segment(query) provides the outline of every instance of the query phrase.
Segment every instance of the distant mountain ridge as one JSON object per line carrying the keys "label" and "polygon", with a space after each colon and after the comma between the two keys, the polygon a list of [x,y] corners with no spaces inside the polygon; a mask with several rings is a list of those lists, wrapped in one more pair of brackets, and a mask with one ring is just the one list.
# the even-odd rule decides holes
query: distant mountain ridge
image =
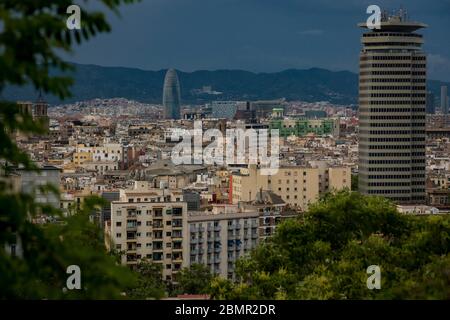
{"label": "distant mountain ridge", "polygon": [[[335,104],[356,104],[358,92],[358,75],[348,71],[331,71],[319,68],[304,69],[290,69],[279,72],[269,73],[256,73],[240,70],[220,70],[210,71],[202,70],[191,72],[177,71],[181,85],[182,104],[197,104],[215,100],[259,100],[285,98],[289,100],[299,100],[311,102],[320,101],[329,101]],[[163,83],[166,70],[152,71],[123,67],[107,67],[95,65],[74,64],[76,69],[73,75],[75,80],[72,90],[73,96],[63,103],[88,100],[96,98],[110,98],[121,97],[142,102],[160,104],[162,100]],[[14,100],[35,100],[37,93],[30,87],[9,87],[4,90],[3,98]],[[439,99],[439,91],[442,84],[450,85],[441,81],[429,80],[428,87]],[[203,86],[211,86],[213,90],[223,94],[216,94],[198,93]],[[62,103],[58,98],[49,96],[47,100],[52,104]]]}

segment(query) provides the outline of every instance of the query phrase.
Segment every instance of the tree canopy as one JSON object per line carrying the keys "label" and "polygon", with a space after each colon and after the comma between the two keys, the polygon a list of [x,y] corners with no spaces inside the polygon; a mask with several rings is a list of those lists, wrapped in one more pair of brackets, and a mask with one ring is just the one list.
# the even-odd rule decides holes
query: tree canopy
{"label": "tree canopy", "polygon": [[[279,225],[274,237],[263,243],[247,257],[238,261],[237,271],[240,281],[235,284],[223,279],[213,280],[211,292],[213,297],[221,299],[427,299],[448,299],[450,295],[450,255],[450,221],[448,216],[409,216],[399,213],[391,202],[383,198],[365,196],[354,192],[344,191],[333,195],[329,195],[316,204],[301,218],[288,220]],[[379,266],[381,271],[381,289],[369,290],[367,286],[368,273],[367,268],[372,265]]]}

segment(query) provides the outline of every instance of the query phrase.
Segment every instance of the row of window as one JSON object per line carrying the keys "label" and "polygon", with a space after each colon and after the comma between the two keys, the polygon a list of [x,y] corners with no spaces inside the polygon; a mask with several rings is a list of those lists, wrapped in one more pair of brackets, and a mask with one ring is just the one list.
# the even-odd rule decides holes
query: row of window
{"label": "row of window", "polygon": [[[386,112],[387,113],[391,112],[400,113],[425,113],[425,108],[421,107],[422,108],[391,108],[393,107],[385,108],[374,108],[360,107],[359,111],[362,113],[367,112],[365,113],[372,112],[377,113],[382,113]],[[380,103],[380,105],[386,105],[381,103]],[[376,104],[372,104],[370,105],[374,105]]]}
{"label": "row of window", "polygon": [[374,98],[379,97],[405,97],[409,98],[413,97],[413,98],[417,97],[424,98],[426,97],[426,93],[381,93],[363,93],[365,94],[360,94],[359,97],[370,97]]}
{"label": "row of window", "polygon": [[[368,153],[368,156],[371,157],[402,157],[421,156],[425,156],[425,153],[418,152],[412,153],[403,153],[395,152],[389,153],[391,152],[384,153],[384,152],[382,153]],[[364,153],[361,153],[361,155],[364,155]]]}
{"label": "row of window", "polygon": [[[426,102],[423,100],[418,100],[412,101],[407,99],[403,100],[370,100],[368,101],[364,99],[360,100],[364,100],[359,103],[366,105],[385,105],[383,106],[390,105],[423,105],[424,107],[416,109],[416,110],[425,112],[425,107]],[[377,109],[369,109],[372,110],[379,110]],[[389,110],[394,110],[392,109],[386,109]],[[407,110],[403,108],[402,110]],[[361,108],[360,111],[362,111]]]}
{"label": "row of window", "polygon": [[421,45],[420,43],[410,42],[397,42],[391,41],[393,42],[382,42],[368,43],[364,43],[365,47],[387,46],[403,46],[405,47],[410,46],[417,47],[421,47]]}
{"label": "row of window", "polygon": [[409,175],[370,175],[369,174],[368,179],[409,179],[412,177]]}
{"label": "row of window", "polygon": [[360,64],[361,69],[362,68],[366,68],[370,67],[377,68],[420,68],[426,68],[426,64],[414,64],[406,63],[408,64],[402,63],[398,64],[394,63],[364,63]]}
{"label": "row of window", "polygon": [[366,82],[375,83],[423,83],[427,82],[425,78],[416,79],[406,78],[368,78],[364,79],[360,79],[359,83],[368,83]]}
{"label": "row of window", "polygon": [[420,122],[414,123],[409,122],[407,123],[388,123],[384,122],[380,123],[373,123],[373,122],[368,125],[371,127],[425,127],[425,123]]}
{"label": "row of window", "polygon": [[370,71],[361,71],[360,74],[361,76],[368,75],[407,75],[420,76],[424,76],[426,75],[426,71],[403,71],[383,70],[385,71],[377,70],[374,70]]}
{"label": "row of window", "polygon": [[402,149],[424,149],[425,147],[425,145],[417,145],[413,146],[409,145],[371,145],[370,144],[369,149],[373,150],[382,149],[395,149],[393,150]]}
{"label": "row of window", "polygon": [[389,115],[377,116],[379,115],[369,116],[361,115],[360,117],[360,121],[361,119],[380,120],[423,120],[425,119],[425,115]]}
{"label": "row of window", "polygon": [[426,90],[426,87],[424,86],[397,86],[391,85],[393,86],[361,86],[359,87],[360,91],[369,90],[409,90],[407,91],[413,90],[417,90],[415,91],[422,90]]}
{"label": "row of window", "polygon": [[370,33],[365,33],[364,32],[363,37],[367,37],[371,38],[372,37],[401,37],[422,38],[422,36],[421,34],[411,33],[404,33],[386,32],[368,32]]}
{"label": "row of window", "polygon": [[362,134],[381,135],[389,135],[393,134],[400,135],[422,134],[425,134],[425,130],[365,130],[363,129],[359,131],[361,135]]}
{"label": "row of window", "polygon": [[365,138],[361,138],[361,141],[378,142],[402,142],[421,141],[425,141],[425,138],[423,137],[402,138],[395,138],[385,137],[381,138],[370,138],[369,139]]}
{"label": "row of window", "polygon": [[405,56],[399,56],[385,55],[375,56],[371,56],[363,55],[365,56],[361,56],[360,59],[361,61],[372,60],[411,60],[411,58],[415,61],[425,61],[427,57],[423,56],[415,56],[411,57],[411,55]]}
{"label": "row of window", "polygon": [[402,172],[417,171],[421,171],[426,169],[423,167],[411,167],[413,168],[407,167],[372,167],[367,169],[370,172]]}

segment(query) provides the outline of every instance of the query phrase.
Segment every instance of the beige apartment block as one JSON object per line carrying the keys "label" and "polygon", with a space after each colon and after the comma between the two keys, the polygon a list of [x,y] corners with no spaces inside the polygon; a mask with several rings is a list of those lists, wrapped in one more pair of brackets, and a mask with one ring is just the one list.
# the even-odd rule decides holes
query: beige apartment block
{"label": "beige apartment block", "polygon": [[88,152],[74,152],[72,160],[73,163],[77,165],[80,165],[86,162],[92,162],[93,160],[93,154]]}
{"label": "beige apartment block", "polygon": [[106,226],[106,232],[109,236],[107,243],[108,249],[115,249],[122,253],[122,264],[134,267],[144,259],[154,263],[161,263],[163,272],[163,280],[174,280],[176,272],[189,264],[188,256],[185,252],[188,247],[187,204],[183,201],[182,194],[163,189],[146,189],[136,185],[133,190],[120,190],[120,201],[111,201],[111,220]]}
{"label": "beige apartment block", "polygon": [[272,191],[288,204],[302,211],[307,210],[308,206],[318,200],[322,192],[333,191],[351,187],[351,172],[349,167],[335,167],[323,169],[323,179],[321,173],[321,169],[312,167],[307,167],[289,166],[281,167],[275,175],[269,176],[261,175],[260,170],[255,166],[250,165],[248,169],[241,169],[241,171],[232,175],[231,181],[232,203],[236,204],[242,201],[246,202],[255,200],[258,192],[262,190]]}

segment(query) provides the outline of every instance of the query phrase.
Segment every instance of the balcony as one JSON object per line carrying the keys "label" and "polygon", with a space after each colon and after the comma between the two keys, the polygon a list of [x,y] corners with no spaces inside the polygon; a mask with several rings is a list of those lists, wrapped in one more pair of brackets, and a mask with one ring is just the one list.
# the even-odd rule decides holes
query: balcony
{"label": "balcony", "polygon": [[128,221],[126,226],[126,230],[129,231],[137,231],[137,224],[136,220],[131,220],[133,221]]}
{"label": "balcony", "polygon": [[182,228],[183,227],[182,223],[172,223],[172,228]]}
{"label": "balcony", "polygon": [[172,237],[170,238],[175,239],[181,239],[183,238],[182,233],[172,233]]}
{"label": "balcony", "polygon": [[221,231],[221,227],[219,224],[218,226],[214,226],[214,231]]}
{"label": "balcony", "polygon": [[134,217],[136,217],[136,211],[134,210],[128,210],[127,213],[127,218]]}
{"label": "balcony", "polygon": [[253,239],[257,239],[258,238],[258,234],[256,233],[252,233],[251,238]]}
{"label": "balcony", "polygon": [[176,255],[178,256],[173,256],[172,258],[172,262],[177,263],[181,263],[183,262],[183,258],[182,255]]}
{"label": "balcony", "polygon": [[241,228],[241,224],[236,224],[235,227],[236,230],[240,230]]}

